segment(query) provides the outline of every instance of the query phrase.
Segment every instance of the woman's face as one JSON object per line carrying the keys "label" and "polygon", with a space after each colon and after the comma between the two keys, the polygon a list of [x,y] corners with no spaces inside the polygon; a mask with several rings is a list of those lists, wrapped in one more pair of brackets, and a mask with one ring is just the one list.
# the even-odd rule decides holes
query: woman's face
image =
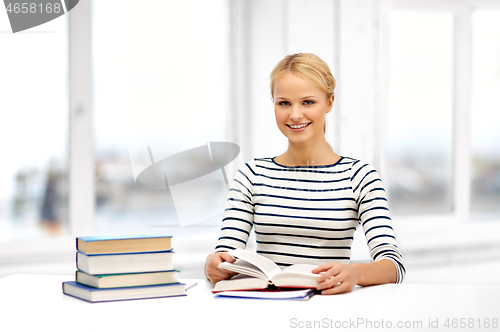
{"label": "woman's face", "polygon": [[274,103],[276,122],[281,132],[292,142],[298,144],[304,143],[315,140],[319,138],[324,139],[324,131],[325,117],[326,113],[330,112],[333,104],[334,96],[328,98],[326,93],[317,87],[310,81],[292,73],[284,73],[274,84]]}

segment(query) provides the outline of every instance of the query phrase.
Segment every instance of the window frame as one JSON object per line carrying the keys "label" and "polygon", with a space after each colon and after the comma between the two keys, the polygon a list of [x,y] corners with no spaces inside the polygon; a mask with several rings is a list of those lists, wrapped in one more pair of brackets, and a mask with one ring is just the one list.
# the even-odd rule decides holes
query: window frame
{"label": "window frame", "polygon": [[[404,241],[408,240],[407,249],[414,249],[445,245],[450,242],[476,241],[486,233],[489,241],[498,240],[499,220],[479,224],[471,222],[470,209],[470,164],[471,156],[469,127],[471,95],[470,85],[471,69],[471,12],[476,8],[500,10],[500,3],[495,0],[463,0],[459,2],[452,0],[378,0],[372,4],[373,8],[374,82],[375,107],[374,160],[383,177],[387,173],[386,158],[384,151],[384,102],[383,90],[387,85],[383,74],[386,67],[383,60],[386,46],[380,36],[384,33],[383,12],[392,9],[432,10],[453,12],[456,18],[454,84],[453,131],[453,211],[450,215],[436,216],[397,217],[397,233],[403,235]],[[70,123],[68,135],[69,141],[68,161],[69,169],[69,193],[68,212],[69,233],[56,239],[42,239],[34,241],[18,241],[0,244],[0,262],[16,262],[20,260],[53,259],[74,254],[74,237],[84,235],[91,235],[95,233],[94,147],[92,107],[92,68],[91,57],[92,1],[83,1],[68,13],[69,34],[69,90],[70,96],[69,115]],[[246,41],[250,40],[251,28],[243,25],[250,21],[248,11],[254,4],[236,0],[231,2],[231,52],[232,78],[235,83],[232,87],[234,93],[232,103],[241,105],[241,101],[251,101],[251,95],[246,92],[252,83],[244,77],[250,71],[246,65],[253,60],[245,52],[249,47]],[[251,151],[253,145],[251,131],[245,124],[248,120],[248,106],[239,106],[231,119],[231,135],[241,144],[245,151]],[[334,19],[341,19],[340,9],[353,5],[346,1],[336,2]],[[432,231],[436,240],[420,241],[423,237],[413,236],[420,231],[425,235]],[[338,50],[334,55],[336,66],[341,66]],[[335,35],[336,48],[340,43],[340,35]],[[44,249],[33,253],[33,245]],[[440,234],[446,234],[447,238],[444,242]],[[339,133],[335,132],[334,136],[338,139]],[[451,234],[458,225],[459,230]],[[341,22],[335,22],[337,28]]]}
{"label": "window frame", "polygon": [[[387,42],[382,36],[387,35],[387,27],[384,23],[384,15],[392,10],[409,10],[433,12],[446,12],[451,13],[455,16],[454,39],[453,92],[452,147],[452,213],[445,215],[426,215],[414,217],[406,216],[397,216],[400,224],[412,224],[416,223],[421,227],[423,222],[433,228],[446,229],[459,225],[465,225],[474,221],[471,215],[471,132],[470,123],[471,113],[472,41],[472,28],[471,21],[474,8],[500,10],[500,3],[490,0],[464,0],[459,2],[451,0],[380,0],[379,12],[380,32],[377,37],[379,44],[379,57],[380,85],[385,92],[387,85],[386,75],[382,74],[387,71],[386,58]],[[384,149],[385,140],[383,136],[386,121],[380,121],[382,137],[378,142],[381,162],[381,173],[387,174],[387,159]],[[383,93],[377,111],[382,119],[386,118],[385,110],[387,94]]]}

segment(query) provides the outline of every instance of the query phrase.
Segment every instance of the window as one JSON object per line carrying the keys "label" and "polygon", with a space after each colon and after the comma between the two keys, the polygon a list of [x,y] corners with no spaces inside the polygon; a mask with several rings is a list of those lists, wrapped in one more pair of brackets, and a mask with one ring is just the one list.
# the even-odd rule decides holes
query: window
{"label": "window", "polygon": [[3,93],[0,102],[2,117],[0,124],[0,149],[2,153],[2,161],[0,165],[0,242],[11,242],[15,240],[31,240],[66,234],[67,210],[67,132],[68,125],[67,70],[68,65],[67,16],[63,16],[37,27],[12,35],[6,12],[0,11],[0,41],[2,48],[0,59],[0,89]]}
{"label": "window", "polygon": [[497,2],[487,0],[482,2],[464,1],[459,4],[453,1],[420,2],[419,1],[381,1],[381,20],[382,76],[387,76],[386,82],[381,89],[384,93],[386,126],[383,130],[385,134],[385,161],[391,207],[395,215],[403,216],[418,215],[448,216],[462,220],[498,220],[500,196],[500,137],[497,129],[500,122],[499,75],[500,61],[500,9]]}
{"label": "window", "polygon": [[[150,227],[179,227],[182,215],[197,207],[182,206],[186,199],[186,192],[173,187],[166,188],[161,180],[158,184],[164,188],[142,187],[136,183],[137,176],[153,163],[178,153],[214,142],[227,141],[227,115],[229,111],[229,60],[229,10],[226,1],[210,1],[192,0],[178,2],[146,1],[141,3],[117,1],[93,1],[93,29],[92,40],[94,75],[94,103],[96,190],[96,233],[131,232],[154,232]],[[204,185],[211,194],[207,199],[206,210],[219,208],[217,218],[211,213],[201,224],[219,224],[227,195],[226,185],[219,180],[223,173],[217,173],[204,179]],[[220,203],[211,208],[212,199]]]}
{"label": "window", "polygon": [[500,134],[499,130],[500,126],[500,11],[481,9],[473,12],[472,17],[472,94],[471,117],[471,157],[472,161],[471,188],[471,210],[476,217],[485,218],[499,217],[500,213]]}
{"label": "window", "polygon": [[452,13],[395,10],[390,12],[387,18],[387,66],[388,83],[387,90],[386,156],[387,160],[388,189],[393,213],[401,215],[436,214],[450,213],[452,209],[452,174],[453,74],[453,62],[454,18]]}

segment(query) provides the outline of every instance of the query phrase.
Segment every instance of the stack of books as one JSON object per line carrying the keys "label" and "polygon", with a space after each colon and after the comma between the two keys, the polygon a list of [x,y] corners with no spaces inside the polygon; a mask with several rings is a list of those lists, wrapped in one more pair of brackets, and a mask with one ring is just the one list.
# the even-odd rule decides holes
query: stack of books
{"label": "stack of books", "polygon": [[76,281],[63,282],[63,293],[81,299],[91,302],[100,302],[186,295],[185,284],[177,282],[177,276],[179,271],[174,269],[172,259],[173,253],[171,243],[171,236],[151,235],[142,235],[140,236],[127,236],[113,237],[107,236],[77,237],[76,242],[77,253],[76,258]]}

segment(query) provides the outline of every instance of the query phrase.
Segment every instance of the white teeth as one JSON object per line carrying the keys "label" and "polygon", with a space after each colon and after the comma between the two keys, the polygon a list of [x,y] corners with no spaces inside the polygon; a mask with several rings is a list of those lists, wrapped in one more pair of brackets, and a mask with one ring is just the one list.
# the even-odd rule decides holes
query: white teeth
{"label": "white teeth", "polygon": [[291,128],[295,129],[299,129],[304,127],[308,125],[309,124],[303,124],[299,125],[290,125]]}

